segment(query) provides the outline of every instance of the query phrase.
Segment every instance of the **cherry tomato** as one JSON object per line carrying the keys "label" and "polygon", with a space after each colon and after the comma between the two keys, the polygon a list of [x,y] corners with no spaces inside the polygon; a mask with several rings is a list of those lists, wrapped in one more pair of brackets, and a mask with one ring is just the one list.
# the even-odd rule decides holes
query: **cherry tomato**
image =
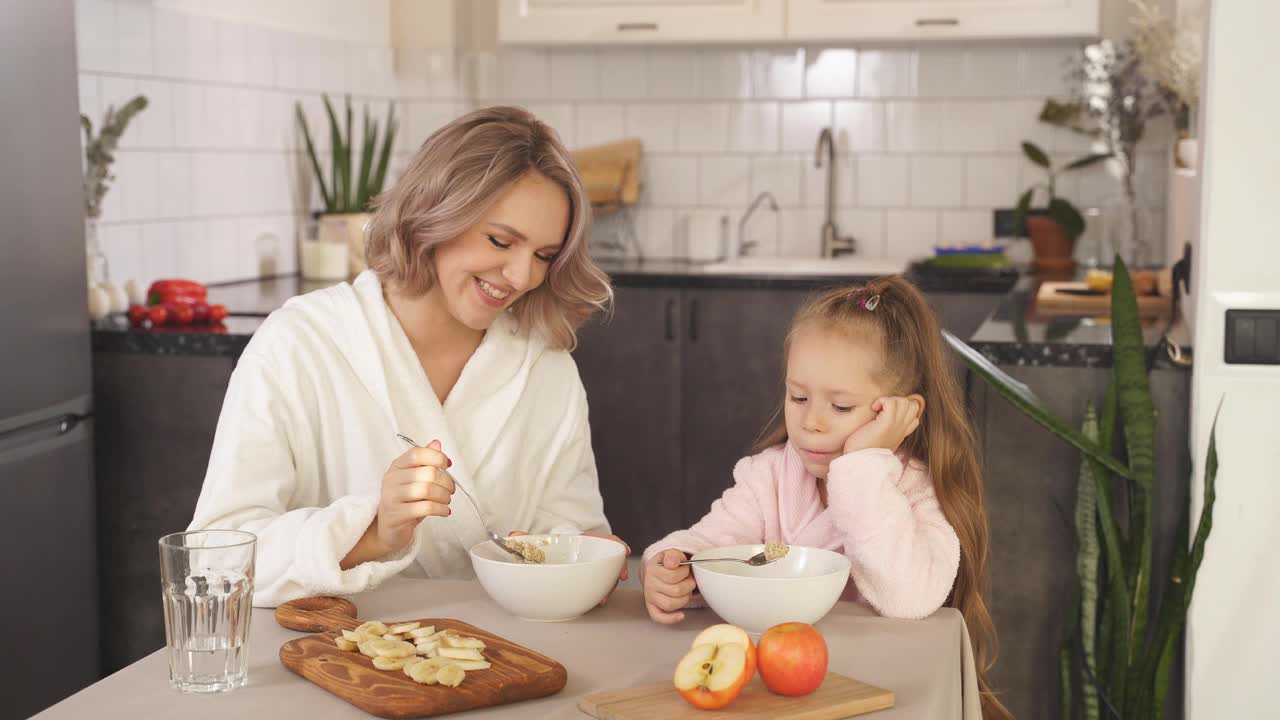
{"label": "cherry tomato", "polygon": [[193,321],[198,324],[204,324],[208,322],[209,318],[209,307],[207,303],[199,302],[192,306],[194,314]]}
{"label": "cherry tomato", "polygon": [[220,304],[216,304],[209,307],[209,322],[220,322],[227,317],[228,311],[225,305]]}
{"label": "cherry tomato", "polygon": [[177,325],[189,325],[193,321],[195,313],[192,305],[177,305],[173,311],[173,317]]}
{"label": "cherry tomato", "polygon": [[130,323],[135,326],[141,326],[149,316],[148,308],[142,305],[133,304],[128,309],[127,316]]}
{"label": "cherry tomato", "polygon": [[163,305],[153,305],[148,308],[148,315],[153,327],[158,327],[163,326],[168,318],[168,313],[166,309]]}

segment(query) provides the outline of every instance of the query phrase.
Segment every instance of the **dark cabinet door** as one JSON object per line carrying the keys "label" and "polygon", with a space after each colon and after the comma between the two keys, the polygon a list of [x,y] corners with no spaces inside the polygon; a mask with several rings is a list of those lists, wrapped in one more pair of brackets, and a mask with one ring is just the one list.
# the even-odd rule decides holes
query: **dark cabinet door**
{"label": "dark cabinet door", "polygon": [[792,317],[809,293],[805,290],[761,289],[686,290],[682,395],[684,492],[682,498],[682,521],[686,527],[702,517],[716,498],[733,483],[732,471],[736,461],[745,456],[781,406],[783,365],[782,344]]}
{"label": "dark cabinet door", "polygon": [[596,316],[579,333],[579,344],[574,354],[588,398],[592,439],[606,514],[615,533],[627,541],[637,555],[648,545],[681,526],[680,502],[681,484],[680,351],[681,299],[680,290],[655,288],[617,288],[612,317]]}

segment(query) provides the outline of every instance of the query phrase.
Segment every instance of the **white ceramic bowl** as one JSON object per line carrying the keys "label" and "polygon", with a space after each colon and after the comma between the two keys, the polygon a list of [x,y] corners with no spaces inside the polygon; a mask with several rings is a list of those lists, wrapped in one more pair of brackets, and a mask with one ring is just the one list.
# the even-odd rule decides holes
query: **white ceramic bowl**
{"label": "white ceramic bowl", "polygon": [[625,549],[622,544],[608,539],[579,535],[530,535],[517,538],[521,541],[539,543],[546,557],[545,563],[523,563],[488,540],[469,549],[474,569],[483,588],[496,603],[511,614],[522,619],[541,622],[559,622],[575,619],[595,607],[613,588],[625,561]]}
{"label": "white ceramic bowl", "polygon": [[[850,576],[850,561],[842,554],[822,549],[792,545],[787,557],[765,566],[753,567],[737,562],[693,564],[695,581],[706,603],[725,621],[741,627],[751,634],[759,634],[770,627],[785,622],[815,623],[825,616],[839,599]],[[695,554],[692,558],[747,558],[763,550],[763,544],[713,548]]]}

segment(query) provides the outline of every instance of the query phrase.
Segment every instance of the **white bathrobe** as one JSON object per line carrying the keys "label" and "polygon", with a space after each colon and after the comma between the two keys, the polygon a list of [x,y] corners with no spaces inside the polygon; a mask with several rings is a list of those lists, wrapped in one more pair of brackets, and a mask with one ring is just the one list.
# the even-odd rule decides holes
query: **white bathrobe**
{"label": "white bathrobe", "polygon": [[423,444],[438,438],[453,464],[449,471],[475,495],[495,531],[521,530],[533,533],[571,533],[607,529],[590,441],[587,400],[575,363],[567,352],[549,350],[536,334],[518,332],[516,319],[505,313],[489,328],[442,407],[400,324],[385,303],[377,276],[367,271],[354,281],[294,298],[270,316],[250,341],[232,376],[218,424],[208,470],[190,529],[242,529],[258,535],[254,605],[270,607],[306,595],[359,593],[398,573],[430,577],[472,577],[468,548],[486,539],[481,523],[461,492],[454,495],[450,517],[428,517],[419,525],[412,545],[393,555],[343,571],[338,565],[375,518],[382,478],[394,458],[408,449],[395,435],[399,431]]}

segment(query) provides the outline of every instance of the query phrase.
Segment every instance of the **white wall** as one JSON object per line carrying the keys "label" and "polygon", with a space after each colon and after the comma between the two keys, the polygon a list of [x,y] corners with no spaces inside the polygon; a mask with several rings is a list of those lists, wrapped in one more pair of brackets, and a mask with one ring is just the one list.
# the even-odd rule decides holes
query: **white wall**
{"label": "white wall", "polygon": [[[1280,271],[1276,267],[1277,238],[1270,212],[1280,188],[1280,138],[1276,136],[1275,119],[1280,112],[1280,84],[1260,79],[1259,70],[1280,64],[1274,29],[1280,26],[1280,4],[1270,0],[1218,0],[1210,4],[1209,46],[1203,109],[1201,238],[1193,272],[1196,287],[1196,363],[1193,375],[1193,449],[1201,473],[1214,409],[1223,401],[1217,436],[1220,465],[1213,529],[1198,578],[1189,619],[1186,694],[1189,720],[1276,717],[1275,688],[1280,672],[1280,523],[1280,446],[1275,437],[1280,405],[1280,368],[1223,364],[1223,312],[1229,308],[1280,308]],[[1201,511],[1202,477],[1193,483],[1193,520]]]}
{"label": "white wall", "polygon": [[[244,0],[155,0],[155,5],[191,14],[217,18],[240,24],[260,26],[296,33],[337,39],[354,44],[386,46],[390,44],[391,12],[391,0]],[[123,0],[127,2],[147,4],[147,0]]]}

